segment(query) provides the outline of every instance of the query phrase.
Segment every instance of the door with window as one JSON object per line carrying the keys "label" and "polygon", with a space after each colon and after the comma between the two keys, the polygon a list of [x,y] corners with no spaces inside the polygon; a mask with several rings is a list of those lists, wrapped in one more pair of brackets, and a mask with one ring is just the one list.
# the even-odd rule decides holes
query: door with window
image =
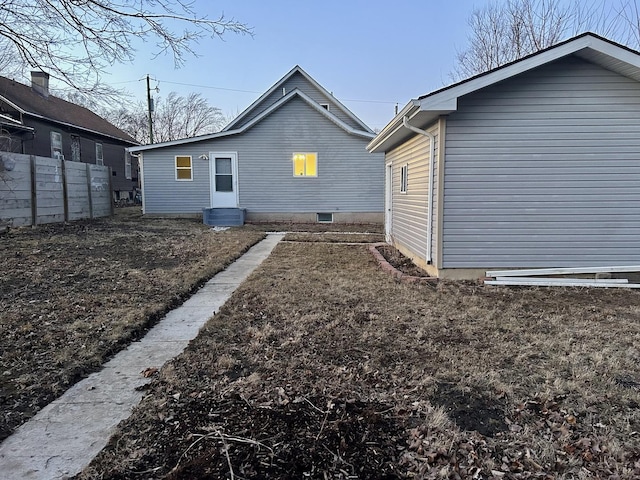
{"label": "door with window", "polygon": [[209,156],[211,164],[211,208],[234,208],[238,207],[237,152],[211,152]]}

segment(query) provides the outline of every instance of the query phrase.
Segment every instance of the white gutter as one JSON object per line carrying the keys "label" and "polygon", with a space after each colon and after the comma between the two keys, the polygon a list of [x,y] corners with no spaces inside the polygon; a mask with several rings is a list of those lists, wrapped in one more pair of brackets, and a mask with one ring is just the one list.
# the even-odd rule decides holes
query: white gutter
{"label": "white gutter", "polygon": [[403,118],[403,126],[408,129],[418,134],[428,137],[430,142],[429,167],[428,197],[427,202],[427,245],[426,260],[427,264],[432,264],[432,234],[433,212],[433,208],[432,204],[434,183],[434,174],[435,152],[435,136],[431,133],[409,124],[409,120],[406,114]]}

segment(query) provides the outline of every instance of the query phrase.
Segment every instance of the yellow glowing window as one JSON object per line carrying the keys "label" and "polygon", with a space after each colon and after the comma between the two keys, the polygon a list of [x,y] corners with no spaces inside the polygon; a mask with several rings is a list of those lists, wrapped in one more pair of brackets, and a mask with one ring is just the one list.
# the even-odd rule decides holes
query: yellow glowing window
{"label": "yellow glowing window", "polygon": [[293,153],[293,164],[294,176],[308,176],[317,177],[317,153]]}
{"label": "yellow glowing window", "polygon": [[192,180],[192,156],[175,156],[176,172],[176,180]]}

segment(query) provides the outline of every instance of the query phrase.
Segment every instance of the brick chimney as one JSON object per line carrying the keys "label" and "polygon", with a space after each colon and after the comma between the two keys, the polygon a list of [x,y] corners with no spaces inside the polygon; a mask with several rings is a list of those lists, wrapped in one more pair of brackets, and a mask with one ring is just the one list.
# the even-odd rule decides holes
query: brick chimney
{"label": "brick chimney", "polygon": [[49,74],[41,71],[31,71],[31,83],[32,89],[47,99],[49,95]]}

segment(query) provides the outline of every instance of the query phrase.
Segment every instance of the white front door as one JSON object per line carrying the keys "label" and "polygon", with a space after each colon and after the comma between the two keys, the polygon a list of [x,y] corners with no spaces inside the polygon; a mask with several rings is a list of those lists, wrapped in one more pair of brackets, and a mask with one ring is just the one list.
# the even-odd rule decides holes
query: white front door
{"label": "white front door", "polygon": [[237,160],[237,152],[210,152],[209,158],[211,163],[211,208],[234,208],[238,207],[238,184],[237,173],[238,169]]}
{"label": "white front door", "polygon": [[393,191],[392,164],[388,163],[386,166],[385,199],[385,213],[384,217],[385,225],[385,239],[387,242],[391,242],[392,230],[392,209],[393,197],[392,193]]}

